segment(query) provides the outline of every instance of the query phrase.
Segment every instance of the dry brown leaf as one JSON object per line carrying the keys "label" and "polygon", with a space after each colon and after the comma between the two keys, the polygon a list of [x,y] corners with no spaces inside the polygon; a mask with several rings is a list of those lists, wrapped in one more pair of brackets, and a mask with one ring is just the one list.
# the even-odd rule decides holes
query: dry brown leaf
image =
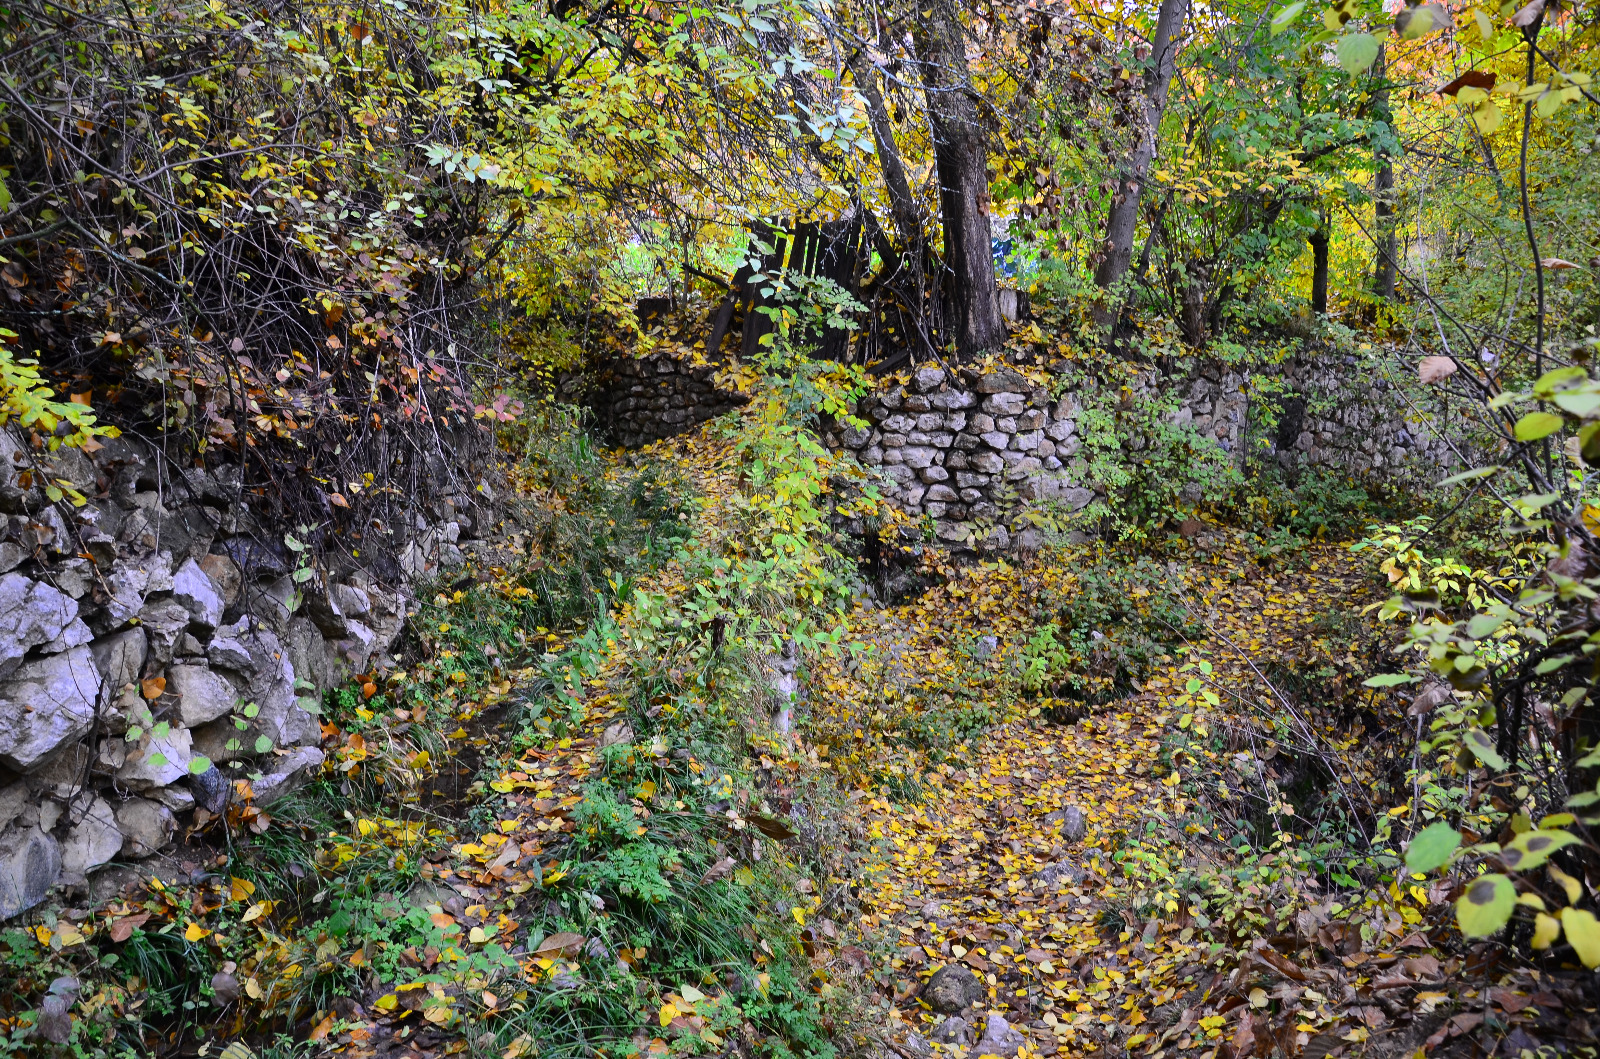
{"label": "dry brown leaf", "polygon": [[1457,364],[1453,358],[1446,356],[1431,356],[1423,358],[1419,366],[1419,379],[1424,384],[1434,384],[1448,377],[1457,371]]}

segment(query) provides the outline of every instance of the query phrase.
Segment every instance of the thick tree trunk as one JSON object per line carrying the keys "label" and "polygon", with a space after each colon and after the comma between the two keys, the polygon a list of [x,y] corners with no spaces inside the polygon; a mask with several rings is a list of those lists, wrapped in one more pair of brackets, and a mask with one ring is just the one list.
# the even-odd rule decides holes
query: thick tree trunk
{"label": "thick tree trunk", "polygon": [[[1145,72],[1145,97],[1139,139],[1117,186],[1106,228],[1105,253],[1096,271],[1096,283],[1103,288],[1109,288],[1123,278],[1130,266],[1143,182],[1157,151],[1159,127],[1175,65],[1175,54],[1189,0],[1162,0],[1149,64]],[[1106,312],[1104,322],[1110,322],[1110,313]]]}
{"label": "thick tree trunk", "polygon": [[1308,240],[1313,253],[1313,272],[1311,296],[1311,310],[1317,314],[1326,314],[1328,307],[1329,255],[1329,232],[1326,218],[1323,218],[1319,229],[1311,234]]}
{"label": "thick tree trunk", "polygon": [[965,42],[953,0],[934,0],[913,30],[928,108],[940,194],[946,268],[950,272],[947,305],[950,333],[961,356],[968,357],[1000,347],[1006,333],[999,309],[992,254],[991,203],[988,184],[986,136],[975,100],[965,56]]}
{"label": "thick tree trunk", "polygon": [[[1378,156],[1379,165],[1374,180],[1374,235],[1376,246],[1372,290],[1379,299],[1392,300],[1396,284],[1396,226],[1393,200],[1394,172],[1390,156],[1385,152]],[[1386,49],[1380,51],[1374,67],[1374,76],[1378,87],[1375,94],[1374,117],[1386,122],[1392,120],[1389,108],[1386,74]]]}

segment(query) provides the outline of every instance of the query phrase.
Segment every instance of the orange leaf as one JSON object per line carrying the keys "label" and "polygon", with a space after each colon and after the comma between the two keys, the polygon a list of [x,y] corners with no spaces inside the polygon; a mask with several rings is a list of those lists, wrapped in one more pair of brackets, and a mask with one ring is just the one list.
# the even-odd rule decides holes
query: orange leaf
{"label": "orange leaf", "polygon": [[167,681],[165,677],[159,676],[145,679],[141,683],[142,694],[144,698],[152,701],[159,698],[164,693]]}
{"label": "orange leaf", "polygon": [[341,493],[335,492],[330,495],[330,502],[335,506],[348,509],[350,505],[344,496]]}
{"label": "orange leaf", "polygon": [[365,698],[369,700],[377,694],[377,688],[375,684],[370,681],[362,685],[362,692]]}
{"label": "orange leaf", "polygon": [[327,1037],[332,1028],[333,1019],[333,1015],[330,1013],[320,1022],[313,1028],[308,1036],[308,1041],[320,1041]]}

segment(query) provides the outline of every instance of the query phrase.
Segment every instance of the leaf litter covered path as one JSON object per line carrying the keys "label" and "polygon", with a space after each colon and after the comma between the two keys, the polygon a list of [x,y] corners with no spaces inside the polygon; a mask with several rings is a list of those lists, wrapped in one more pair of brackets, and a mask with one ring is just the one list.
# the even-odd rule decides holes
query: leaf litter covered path
{"label": "leaf litter covered path", "polygon": [[[965,1054],[984,1030],[984,1013],[997,1012],[1021,1032],[1023,1054],[1159,1053],[1216,1047],[1227,1019],[1200,1009],[1224,982],[1183,895],[1158,888],[1171,870],[1206,854],[1165,740],[1186,719],[1181,697],[1187,678],[1173,657],[1131,694],[1071,726],[1026,717],[1027,701],[981,738],[955,748],[958,761],[927,765],[909,798],[873,798],[872,834],[887,841],[889,854],[869,885],[867,927],[892,939],[896,1014],[917,1035],[899,1048]],[[1214,634],[1212,686],[1260,696],[1265,659],[1315,655],[1332,666],[1348,662],[1317,628],[1325,609],[1349,600],[1360,580],[1347,552],[1328,546],[1303,570],[1246,582],[1219,566],[1197,566],[1184,596]],[[1059,561],[1027,571],[994,563],[962,572],[909,607],[857,616],[854,632],[872,624],[907,678],[900,695],[939,694],[951,681],[926,675],[947,672],[963,638],[994,630],[994,648],[980,665],[990,675],[1014,669],[1021,630],[1039,597],[1069,593],[1075,576]],[[840,681],[827,689],[846,712],[870,712],[840,693]],[[1311,1014],[1304,1033],[1333,1018]],[[1134,909],[1134,889],[1146,907]]]}

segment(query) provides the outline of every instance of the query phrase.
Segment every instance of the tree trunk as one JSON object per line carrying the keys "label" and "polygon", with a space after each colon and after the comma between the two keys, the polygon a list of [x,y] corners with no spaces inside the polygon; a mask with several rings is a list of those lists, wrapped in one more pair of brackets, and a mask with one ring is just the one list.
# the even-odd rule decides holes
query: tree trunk
{"label": "tree trunk", "polygon": [[[1175,65],[1175,54],[1189,0],[1162,0],[1149,64],[1145,71],[1145,102],[1138,142],[1116,189],[1106,228],[1105,254],[1096,270],[1096,283],[1102,288],[1109,288],[1121,280],[1128,270],[1131,260],[1143,181],[1157,151],[1159,127]],[[1110,322],[1111,312],[1102,309],[1103,323]]]}
{"label": "tree trunk", "polygon": [[1326,314],[1328,309],[1329,254],[1329,234],[1327,218],[1323,217],[1318,229],[1310,235],[1308,240],[1312,250],[1314,264],[1311,295],[1311,308],[1314,313],[1321,315]]}
{"label": "tree trunk", "polygon": [[923,241],[922,217],[911,188],[879,85],[878,72],[863,50],[853,56],[849,64],[855,87],[867,106],[867,112],[875,143],[876,153],[889,197],[892,216],[902,252],[913,252]]}
{"label": "tree trunk", "polygon": [[[1393,198],[1394,172],[1390,156],[1385,152],[1378,156],[1379,165],[1374,180],[1374,235],[1376,246],[1372,291],[1380,300],[1391,300],[1394,296],[1396,281],[1396,239]],[[1382,49],[1373,69],[1377,88],[1375,93],[1374,118],[1387,122],[1392,120],[1388,101],[1389,97],[1386,75],[1386,49]]]}
{"label": "tree trunk", "polygon": [[932,0],[931,10],[924,11],[913,32],[927,102],[940,192],[945,259],[950,278],[947,306],[951,326],[947,329],[961,356],[968,357],[1000,347],[1006,335],[999,309],[992,254],[991,203],[988,183],[986,138],[975,100],[965,56],[965,41],[953,0]]}

